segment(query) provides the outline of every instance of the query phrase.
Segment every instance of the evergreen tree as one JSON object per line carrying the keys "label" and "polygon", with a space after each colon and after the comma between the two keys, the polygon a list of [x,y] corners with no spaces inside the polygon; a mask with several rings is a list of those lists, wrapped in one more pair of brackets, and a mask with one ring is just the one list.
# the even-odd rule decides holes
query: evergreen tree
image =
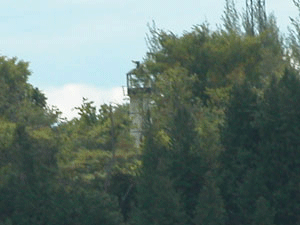
{"label": "evergreen tree", "polygon": [[[225,126],[222,132],[222,138],[225,149],[220,158],[221,166],[221,182],[220,184],[222,196],[224,197],[226,209],[228,213],[228,219],[227,224],[239,224],[243,223],[256,224],[296,224],[300,221],[296,212],[299,210],[298,192],[296,187],[299,182],[298,170],[299,164],[298,135],[300,128],[298,129],[299,111],[297,102],[300,96],[299,92],[300,82],[294,70],[289,68],[285,72],[284,76],[279,80],[274,77],[269,88],[266,89],[262,97],[258,99],[253,91],[244,87],[237,92],[239,97],[232,96],[231,103],[228,108]],[[235,100],[240,103],[234,107]],[[252,206],[256,205],[256,209]]]}
{"label": "evergreen tree", "polygon": [[257,94],[251,86],[247,82],[241,86],[238,86],[233,89],[231,99],[227,109],[225,123],[221,135],[222,141],[224,148],[224,152],[221,153],[220,158],[221,168],[220,180],[221,193],[225,202],[225,207],[228,214],[228,222],[225,224],[243,224],[248,216],[245,212],[245,208],[239,204],[242,201],[240,187],[245,182],[245,178],[249,170],[256,167],[257,153],[257,147],[260,141],[258,130],[255,124],[255,116],[257,112]]}
{"label": "evergreen tree", "polygon": [[297,72],[290,68],[287,68],[284,75],[278,82],[275,78],[270,87],[265,94],[265,99],[260,106],[261,110],[258,120],[262,142],[259,147],[259,151],[261,160],[258,166],[262,174],[265,186],[267,187],[271,202],[271,206],[276,212],[274,219],[274,224],[297,224],[299,221],[298,211],[300,206],[300,202],[296,196],[300,196],[296,188],[300,179],[298,169],[300,165],[299,157],[299,141],[298,137],[300,128],[299,125],[299,104],[297,103],[300,96],[299,87],[300,89],[300,82]]}
{"label": "evergreen tree", "polygon": [[191,113],[185,106],[179,106],[175,111],[170,126],[170,133],[169,131],[170,143],[169,152],[171,161],[170,168],[171,173],[174,180],[174,187],[181,195],[181,200],[183,203],[186,214],[193,219],[199,191],[203,183],[203,179],[204,175],[207,170],[204,159],[201,156],[201,152],[197,144],[197,135]]}
{"label": "evergreen tree", "polygon": [[274,225],[273,220],[274,222],[274,216],[275,212],[272,209],[269,202],[263,197],[261,197],[257,199],[256,204],[256,208],[252,224],[255,225]]}
{"label": "evergreen tree", "polygon": [[220,193],[220,189],[216,186],[216,178],[212,176],[211,172],[210,172],[206,174],[206,179],[205,184],[202,188],[200,192],[196,209],[196,212],[194,220],[194,224],[209,225],[224,225],[226,221],[226,212],[224,204],[222,197]]}
{"label": "evergreen tree", "polygon": [[175,224],[182,225],[186,224],[186,216],[180,202],[180,197],[173,187],[173,184],[166,169],[168,165],[166,157],[166,150],[159,145],[158,141],[153,132],[153,128],[150,128],[146,136],[143,158],[143,165],[137,187],[137,207],[132,216],[132,224],[137,225],[146,225],[150,224],[161,225],[171,225]]}

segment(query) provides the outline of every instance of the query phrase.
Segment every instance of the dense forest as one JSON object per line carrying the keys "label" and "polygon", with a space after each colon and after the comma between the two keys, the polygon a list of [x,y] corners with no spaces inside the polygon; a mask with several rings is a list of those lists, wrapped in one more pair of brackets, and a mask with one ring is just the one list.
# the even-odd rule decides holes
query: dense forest
{"label": "dense forest", "polygon": [[[300,224],[300,66],[300,23],[297,18],[291,19],[290,33],[286,37],[280,32],[274,15],[267,15],[263,0],[247,0],[244,11],[238,12],[233,0],[226,0],[221,25],[215,30],[210,30],[208,22],[196,26],[180,35],[156,28],[155,23],[149,26],[147,41],[149,48],[142,63],[134,72],[138,83],[148,80],[152,82],[151,109],[144,118],[143,143],[138,148],[129,132],[133,125],[128,110],[129,105],[101,105],[98,110],[92,101],[86,99],[77,107],[78,117],[69,121],[62,119],[59,109],[47,106],[47,97],[37,88],[28,83],[29,63],[15,58],[0,56],[0,225],[30,225],[34,224],[53,225],[201,225],[291,225]],[[294,0],[295,6],[300,10],[300,1]]]}

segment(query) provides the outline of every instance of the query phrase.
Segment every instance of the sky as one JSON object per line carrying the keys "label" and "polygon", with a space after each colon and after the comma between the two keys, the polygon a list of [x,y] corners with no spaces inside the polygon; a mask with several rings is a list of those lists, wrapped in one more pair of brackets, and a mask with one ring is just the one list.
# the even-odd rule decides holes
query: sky
{"label": "sky", "polygon": [[[155,21],[157,28],[171,31],[179,35],[186,31],[190,31],[193,26],[207,21],[212,29],[222,22],[221,18],[226,0],[90,0],[19,0],[9,1],[1,0],[0,15],[0,26],[1,30],[0,43],[0,54],[9,57],[16,57],[21,60],[30,62],[31,75],[29,81],[32,85],[39,88],[48,98],[48,104],[57,106],[69,120],[78,114],[74,108],[81,105],[83,97],[95,102],[96,106],[106,103],[122,103],[124,98],[122,86],[126,86],[126,73],[135,67],[131,60],[142,61],[147,51],[147,45],[145,39],[148,32],[148,25]],[[267,13],[274,13],[281,31],[286,32],[290,16],[296,18],[298,14],[297,8],[293,4],[293,0],[266,0]],[[236,0],[237,8],[241,9],[244,5],[245,0]]]}

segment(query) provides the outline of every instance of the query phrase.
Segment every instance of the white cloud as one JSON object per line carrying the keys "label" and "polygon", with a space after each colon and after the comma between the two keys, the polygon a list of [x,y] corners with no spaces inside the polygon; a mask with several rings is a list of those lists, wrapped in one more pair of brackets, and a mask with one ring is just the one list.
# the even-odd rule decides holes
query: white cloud
{"label": "white cloud", "polygon": [[45,94],[48,99],[48,105],[56,106],[63,113],[63,117],[65,117],[69,120],[73,118],[78,116],[77,110],[73,108],[78,107],[82,104],[83,97],[88,99],[89,101],[93,101],[95,106],[99,107],[101,105],[105,103],[108,104],[113,103],[120,104],[124,103],[125,96],[124,96],[122,87],[104,88],[100,88],[95,86],[83,84],[68,84],[63,86],[57,87],[47,87],[42,89],[43,93]]}

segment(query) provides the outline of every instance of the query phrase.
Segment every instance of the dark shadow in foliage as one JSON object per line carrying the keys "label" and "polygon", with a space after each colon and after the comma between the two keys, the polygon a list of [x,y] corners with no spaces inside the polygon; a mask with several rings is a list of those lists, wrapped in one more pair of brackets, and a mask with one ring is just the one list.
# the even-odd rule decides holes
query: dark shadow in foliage
{"label": "dark shadow in foliage", "polygon": [[199,149],[198,138],[195,128],[195,122],[192,116],[192,112],[185,106],[183,105],[176,108],[170,126],[169,135],[171,140],[168,155],[170,161],[170,171],[171,177],[174,181],[174,188],[181,196],[181,200],[184,206],[185,212],[191,220],[194,216],[195,208],[197,204],[198,195],[204,180],[204,175],[208,169],[204,159],[201,156],[201,149]]}
{"label": "dark shadow in foliage", "polygon": [[274,220],[274,224],[286,224],[284,225],[297,224],[300,222],[299,212],[300,208],[300,203],[299,199],[300,195],[299,187],[300,177],[300,142],[299,138],[300,132],[300,107],[299,103],[300,95],[300,82],[298,72],[291,68],[287,68],[284,75],[280,80],[274,79],[265,93],[265,98],[260,106],[261,110],[259,115],[258,120],[262,142],[260,145],[259,150],[261,160],[259,161],[258,168],[261,171],[264,183],[268,190],[270,207],[275,210]]}
{"label": "dark shadow in foliage", "polygon": [[173,183],[169,176],[167,169],[166,149],[158,144],[152,125],[147,130],[144,151],[142,157],[143,165],[137,185],[137,205],[131,217],[131,224],[136,225],[183,225],[187,224],[186,216],[180,202],[180,197],[173,187]]}
{"label": "dark shadow in foliage", "polygon": [[124,218],[124,222],[127,222],[131,213],[133,209],[133,206],[136,205],[137,201],[136,196],[136,177],[133,176],[129,174],[118,173],[112,175],[111,185],[110,192],[112,195],[117,196],[119,204],[122,214]]}
{"label": "dark shadow in foliage", "polygon": [[240,185],[243,183],[248,170],[254,168],[257,160],[257,147],[260,142],[259,132],[257,127],[255,125],[255,118],[257,111],[257,95],[252,86],[248,83],[244,83],[243,85],[234,87],[232,92],[230,101],[226,113],[226,117],[224,126],[221,131],[221,137],[224,150],[221,154],[219,159],[221,164],[220,177],[221,181],[219,185],[221,189],[221,193],[225,202],[225,205],[228,216],[228,222],[225,224],[236,225],[243,224],[246,220],[247,215],[240,207]]}
{"label": "dark shadow in foliage", "polygon": [[300,197],[299,185],[300,179],[300,147],[299,135],[300,131],[300,108],[299,104],[300,94],[300,81],[297,72],[291,68],[287,68],[281,79],[273,77],[269,87],[264,90],[263,97],[256,101],[255,88],[240,87],[234,92],[226,114],[226,122],[222,132],[223,144],[225,149],[220,158],[221,166],[220,181],[221,192],[225,202],[225,206],[228,213],[228,220],[226,224],[265,224],[290,225],[299,223]]}
{"label": "dark shadow in foliage", "polygon": [[271,208],[270,203],[263,197],[259,197],[256,202],[256,206],[255,213],[254,213],[252,225],[274,225],[273,221],[274,221],[275,210]]}
{"label": "dark shadow in foliage", "polygon": [[206,178],[205,183],[202,188],[199,194],[198,201],[196,208],[196,211],[194,221],[193,219],[194,224],[205,225],[224,225],[226,222],[226,212],[224,202],[220,193],[220,189],[218,188],[216,183],[216,179],[211,172],[206,173]]}

